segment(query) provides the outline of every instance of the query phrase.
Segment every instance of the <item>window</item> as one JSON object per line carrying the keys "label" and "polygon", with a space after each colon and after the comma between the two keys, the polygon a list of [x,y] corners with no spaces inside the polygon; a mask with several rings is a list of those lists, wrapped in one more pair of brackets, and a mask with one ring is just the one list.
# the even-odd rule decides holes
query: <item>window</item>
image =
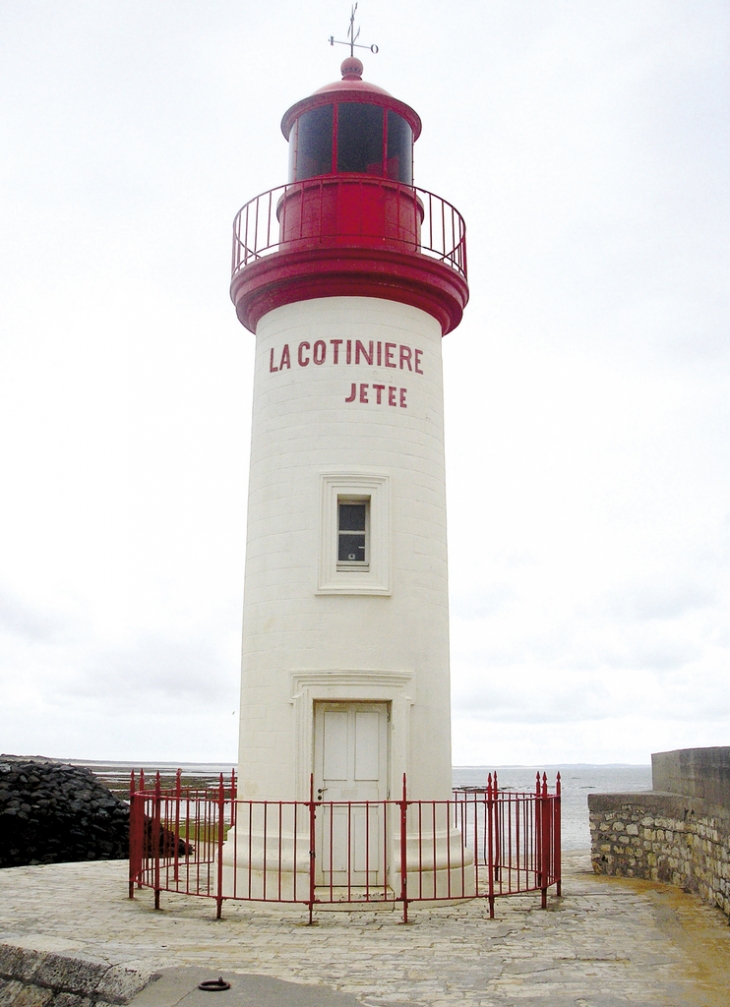
{"label": "window", "polygon": [[296,159],[296,167],[292,164],[290,168],[290,179],[303,180],[332,172],[333,114],[333,105],[327,105],[304,113],[297,121],[290,137],[290,154],[292,161]]}
{"label": "window", "polygon": [[353,172],[380,176],[383,172],[383,108],[374,105],[357,103],[341,103],[338,107],[338,143],[337,172]]}
{"label": "window", "polygon": [[289,181],[299,181],[335,173],[353,173],[385,177],[408,185],[412,183],[413,131],[407,120],[391,109],[364,102],[340,102],[336,106],[329,104],[303,112],[292,126],[289,137]]}
{"label": "window", "polygon": [[338,569],[344,564],[355,569],[359,568],[368,569],[368,522],[370,506],[370,499],[354,500],[347,497],[338,497]]}
{"label": "window", "polygon": [[411,127],[407,121],[392,110],[387,111],[387,138],[386,171],[387,177],[408,185],[412,185],[412,167],[413,133]]}
{"label": "window", "polygon": [[318,594],[391,594],[391,542],[389,475],[360,471],[321,474],[321,503]]}

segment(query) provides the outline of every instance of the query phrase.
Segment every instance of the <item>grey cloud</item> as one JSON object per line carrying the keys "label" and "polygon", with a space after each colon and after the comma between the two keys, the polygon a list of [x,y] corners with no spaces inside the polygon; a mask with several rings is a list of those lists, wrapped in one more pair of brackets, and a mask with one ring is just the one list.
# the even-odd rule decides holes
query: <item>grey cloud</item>
{"label": "grey cloud", "polygon": [[484,718],[486,722],[513,723],[571,723],[622,718],[628,715],[684,721],[721,719],[730,716],[730,692],[726,689],[713,690],[711,683],[705,682],[702,689],[694,688],[691,675],[670,682],[648,673],[599,682],[585,680],[578,676],[556,676],[525,672],[512,673],[508,683],[456,683],[454,694],[454,709],[462,715]]}
{"label": "grey cloud", "polygon": [[620,715],[623,711],[621,702],[604,689],[571,687],[566,688],[564,683],[552,682],[546,676],[538,683],[521,680],[519,675],[514,675],[509,686],[469,691],[468,695],[456,693],[454,697],[454,709],[462,714],[486,717],[488,721],[522,723],[567,723],[586,720],[603,720]]}
{"label": "grey cloud", "polygon": [[18,637],[29,643],[51,644],[69,636],[69,617],[24,602],[4,591],[0,596],[0,631],[4,631],[10,635]]}
{"label": "grey cloud", "polygon": [[513,597],[514,591],[507,585],[496,585],[483,591],[456,595],[450,598],[450,612],[452,617],[470,621],[478,620],[495,613],[507,602]]}
{"label": "grey cloud", "polygon": [[129,708],[149,703],[174,708],[192,703],[204,706],[216,705],[226,696],[235,703],[238,681],[238,669],[230,664],[217,640],[200,638],[180,639],[146,636],[112,650],[107,646],[84,656],[77,671],[71,671],[58,698],[67,694],[72,697],[102,698]]}
{"label": "grey cloud", "polygon": [[718,601],[717,592],[699,584],[679,584],[661,585],[657,584],[641,588],[635,588],[615,593],[607,599],[606,606],[608,611],[622,618],[638,620],[676,620],[693,611],[710,607]]}
{"label": "grey cloud", "polygon": [[658,633],[646,634],[618,625],[603,625],[598,622],[575,623],[567,622],[541,633],[526,629],[519,639],[509,639],[498,633],[490,634],[490,626],[485,626],[482,643],[477,649],[459,648],[458,626],[454,628],[453,635],[455,664],[463,663],[483,668],[487,678],[495,668],[514,668],[527,665],[543,668],[545,674],[555,676],[564,671],[610,674],[611,670],[647,670],[662,672],[680,669],[697,659],[702,653],[702,645],[691,638]]}

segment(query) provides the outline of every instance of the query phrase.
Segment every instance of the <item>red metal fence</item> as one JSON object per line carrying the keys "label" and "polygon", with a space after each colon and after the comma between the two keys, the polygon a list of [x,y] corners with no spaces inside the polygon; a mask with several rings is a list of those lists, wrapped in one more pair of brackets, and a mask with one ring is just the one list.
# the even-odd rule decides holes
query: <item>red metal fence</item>
{"label": "red metal fence", "polygon": [[131,779],[129,896],[133,898],[135,886],[153,888],[158,909],[162,890],[215,899],[219,918],[225,899],[300,904],[308,907],[310,923],[316,906],[343,903],[362,908],[384,903],[401,903],[406,923],[410,903],[486,898],[493,918],[496,897],[540,891],[543,909],[551,886],[561,895],[560,776],[553,793],[548,792],[547,777],[538,773],[534,792],[503,791],[490,773],[486,789],[454,790],[451,801],[409,801],[404,777],[400,800],[356,802],[315,801],[295,802],[237,800],[235,776],[206,791],[182,786],[179,770],[174,788],[163,789],[158,775],[150,788],[142,773]]}
{"label": "red metal fence", "polygon": [[377,177],[340,175],[317,178],[283,185],[258,195],[242,207],[234,221],[232,275],[267,254],[326,246],[382,248],[425,255],[436,259],[466,277],[466,229],[464,219],[451,204],[430,192]]}

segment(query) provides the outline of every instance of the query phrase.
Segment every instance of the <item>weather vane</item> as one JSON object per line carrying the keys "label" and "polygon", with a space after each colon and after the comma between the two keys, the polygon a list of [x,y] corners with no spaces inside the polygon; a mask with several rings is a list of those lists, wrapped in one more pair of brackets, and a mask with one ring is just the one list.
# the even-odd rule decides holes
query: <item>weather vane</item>
{"label": "weather vane", "polygon": [[351,57],[354,57],[354,48],[360,48],[369,49],[372,53],[377,54],[379,50],[378,45],[368,45],[358,44],[356,41],[360,34],[360,27],[355,32],[355,16],[358,5],[357,1],[352,7],[349,28],[347,33],[349,40],[345,42],[334,39],[334,36],[330,36],[329,41],[330,45],[341,44],[349,46],[351,51]]}

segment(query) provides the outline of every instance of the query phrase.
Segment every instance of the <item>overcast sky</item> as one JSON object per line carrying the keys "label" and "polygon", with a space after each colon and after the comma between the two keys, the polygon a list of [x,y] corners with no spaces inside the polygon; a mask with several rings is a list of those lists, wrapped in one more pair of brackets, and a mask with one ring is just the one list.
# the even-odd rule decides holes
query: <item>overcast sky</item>
{"label": "overcast sky", "polygon": [[[462,324],[444,343],[445,366],[455,764],[648,762],[652,750],[730,743],[730,265],[729,4],[723,0],[420,0],[360,0],[361,41],[380,45],[380,54],[364,56],[365,75],[417,109],[425,125],[416,149],[416,183],[455,203],[468,222],[471,301]],[[243,201],[286,180],[287,149],[278,124],[288,106],[337,76],[345,48],[326,45],[330,33],[344,39],[350,9],[346,0],[85,0],[3,0],[0,23],[0,751],[76,758],[234,761],[236,752],[240,639],[254,338],[238,324],[228,294],[231,219]]]}

